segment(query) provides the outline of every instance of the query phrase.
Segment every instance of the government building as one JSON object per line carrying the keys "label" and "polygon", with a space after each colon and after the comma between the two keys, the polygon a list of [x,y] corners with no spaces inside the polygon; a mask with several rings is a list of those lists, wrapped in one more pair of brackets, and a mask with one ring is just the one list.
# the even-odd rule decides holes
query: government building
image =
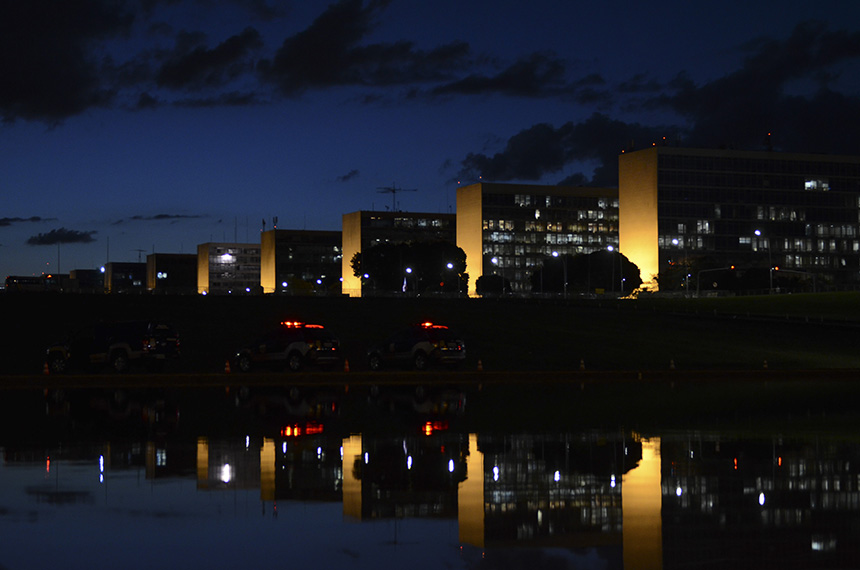
{"label": "government building", "polygon": [[457,189],[457,244],[466,254],[470,296],[476,294],[476,281],[483,275],[499,275],[510,282],[514,294],[530,292],[530,274],[541,266],[546,258],[554,255],[573,255],[592,252],[618,246],[619,205],[617,192],[615,188],[577,187],[491,183],[477,183]]}
{"label": "government building", "polygon": [[[639,267],[644,286],[657,289],[656,277],[674,260],[681,260],[690,268],[689,258],[707,259],[711,267],[759,268],[808,275],[822,283],[829,282],[838,286],[860,281],[860,157],[749,151],[656,147],[621,154],[619,158],[619,225],[620,251]],[[689,278],[698,281],[698,274]]]}

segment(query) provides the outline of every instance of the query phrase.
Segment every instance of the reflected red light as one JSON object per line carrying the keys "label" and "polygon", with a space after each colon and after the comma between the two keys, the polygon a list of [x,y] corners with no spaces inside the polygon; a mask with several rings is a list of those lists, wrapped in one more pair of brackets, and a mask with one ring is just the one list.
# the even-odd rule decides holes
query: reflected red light
{"label": "reflected red light", "polygon": [[421,428],[423,433],[428,436],[432,435],[436,431],[443,431],[447,430],[449,426],[447,421],[438,420],[436,421],[427,421]]}
{"label": "reflected red light", "polygon": [[737,470],[738,468],[738,462],[737,458],[734,458],[734,469]]}

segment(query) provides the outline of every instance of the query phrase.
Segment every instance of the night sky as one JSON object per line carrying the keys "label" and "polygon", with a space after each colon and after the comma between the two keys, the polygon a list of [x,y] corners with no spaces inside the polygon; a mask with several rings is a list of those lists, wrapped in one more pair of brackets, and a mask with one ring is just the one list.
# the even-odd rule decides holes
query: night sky
{"label": "night sky", "polygon": [[0,0],[0,276],[99,268],[105,261],[144,261],[147,253],[195,253],[197,244],[212,241],[258,242],[263,219],[268,230],[277,216],[279,228],[339,230],[344,212],[392,208],[392,196],[378,190],[390,186],[416,191],[395,194],[397,210],[455,212],[455,187],[475,180],[617,186],[617,156],[623,148],[644,148],[665,137],[670,145],[763,149],[768,131],[775,150],[860,154],[860,1],[588,2],[549,0],[489,2],[393,0],[291,1],[253,0]]}

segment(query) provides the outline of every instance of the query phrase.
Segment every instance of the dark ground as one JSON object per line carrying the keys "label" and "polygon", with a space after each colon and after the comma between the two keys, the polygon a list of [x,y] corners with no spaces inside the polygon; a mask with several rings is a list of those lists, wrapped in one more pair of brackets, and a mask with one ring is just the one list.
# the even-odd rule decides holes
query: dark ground
{"label": "dark ground", "polygon": [[[754,307],[762,307],[761,314],[748,314],[750,303],[733,307],[728,303],[714,307],[713,300],[685,300],[671,304],[642,301],[541,301],[517,299],[460,299],[299,297],[108,296],[0,294],[0,314],[4,315],[0,344],[0,374],[41,374],[46,346],[63,338],[76,325],[113,320],[152,319],[170,321],[180,333],[183,358],[172,367],[172,372],[219,373],[236,349],[255,340],[263,331],[283,320],[300,320],[323,324],[337,335],[352,371],[366,370],[365,355],[368,346],[406,325],[427,320],[449,325],[462,336],[468,349],[464,370],[482,369],[496,371],[539,371],[578,370],[583,363],[588,370],[664,370],[673,365],[680,370],[750,370],[767,366],[771,369],[860,369],[860,322],[789,313],[782,296],[775,314],[767,314],[767,298]],[[860,318],[857,295],[847,295],[830,311]],[[796,297],[795,308],[816,303]]]}

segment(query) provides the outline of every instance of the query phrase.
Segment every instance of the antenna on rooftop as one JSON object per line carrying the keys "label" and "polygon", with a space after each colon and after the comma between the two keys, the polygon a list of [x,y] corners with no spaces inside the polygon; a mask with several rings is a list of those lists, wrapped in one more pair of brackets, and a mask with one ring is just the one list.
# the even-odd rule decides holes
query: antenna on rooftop
{"label": "antenna on rooftop", "polygon": [[378,193],[388,193],[392,194],[392,211],[396,211],[396,194],[400,192],[413,192],[418,190],[416,189],[409,189],[399,188],[394,185],[390,186],[392,187],[378,187]]}
{"label": "antenna on rooftop", "polygon": [[134,249],[131,251],[137,251],[138,253],[138,262],[141,262],[141,253],[147,251],[144,249]]}

